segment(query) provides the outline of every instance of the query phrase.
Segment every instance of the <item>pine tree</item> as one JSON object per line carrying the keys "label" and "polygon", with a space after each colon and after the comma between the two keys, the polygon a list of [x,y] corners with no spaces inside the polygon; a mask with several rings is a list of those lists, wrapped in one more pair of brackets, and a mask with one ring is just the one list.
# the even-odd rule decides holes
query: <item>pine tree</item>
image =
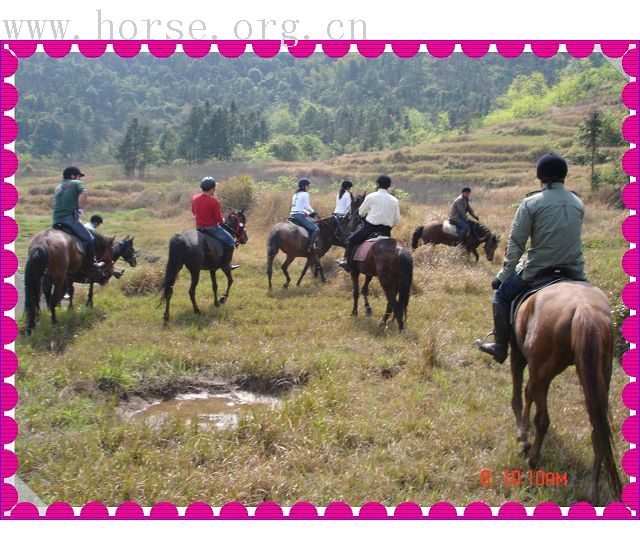
{"label": "pine tree", "polygon": [[133,177],[136,169],[138,158],[136,138],[139,125],[137,118],[134,118],[127,128],[122,142],[118,145],[117,150],[115,155],[116,159],[123,167],[124,172],[127,177]]}
{"label": "pine tree", "polygon": [[593,109],[579,127],[578,142],[589,150],[591,154],[591,187],[593,190],[597,189],[597,183],[595,169],[595,164],[598,153],[598,147],[602,144],[603,126],[603,117],[601,111],[597,109]]}

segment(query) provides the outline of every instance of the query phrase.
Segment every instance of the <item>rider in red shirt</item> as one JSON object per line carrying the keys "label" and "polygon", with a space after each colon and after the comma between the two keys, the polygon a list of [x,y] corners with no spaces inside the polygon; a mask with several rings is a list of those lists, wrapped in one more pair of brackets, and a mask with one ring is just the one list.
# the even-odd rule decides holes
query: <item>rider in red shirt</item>
{"label": "rider in red shirt", "polygon": [[[197,231],[210,236],[222,242],[224,249],[223,260],[230,259],[235,245],[234,237],[221,225],[225,222],[222,214],[220,202],[214,197],[215,193],[216,181],[211,177],[206,177],[201,180],[200,186],[203,192],[192,197],[192,211],[195,217]],[[230,265],[235,269],[239,265]]]}

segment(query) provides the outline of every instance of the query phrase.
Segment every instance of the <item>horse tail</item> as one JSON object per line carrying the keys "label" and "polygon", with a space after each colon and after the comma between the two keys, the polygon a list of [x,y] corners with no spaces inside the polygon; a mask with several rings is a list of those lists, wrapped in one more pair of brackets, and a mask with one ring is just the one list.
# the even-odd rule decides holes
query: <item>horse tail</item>
{"label": "horse tail", "polygon": [[25,269],[25,312],[27,316],[28,324],[28,330],[32,329],[35,325],[35,320],[40,311],[41,282],[47,266],[49,258],[49,249],[45,242],[40,242],[29,250],[29,254]]}
{"label": "horse tail", "polygon": [[158,307],[169,299],[173,292],[173,287],[178,275],[184,264],[184,254],[186,251],[186,243],[182,234],[176,234],[171,237],[169,244],[169,254],[164,277],[160,290],[161,292],[158,302]]}
{"label": "horse tail", "polygon": [[399,276],[398,285],[398,311],[405,321],[407,317],[407,311],[410,295],[413,273],[413,260],[411,255],[406,249],[402,249],[398,256],[398,272]]}
{"label": "horse tail", "polygon": [[418,247],[420,239],[421,239],[423,233],[424,227],[425,226],[420,226],[415,229],[415,230],[413,234],[412,241],[412,248],[415,249]]}
{"label": "horse tail", "polygon": [[268,249],[267,254],[268,258],[273,259],[278,252],[279,248],[279,232],[277,227],[271,230],[269,235],[267,247]]}
{"label": "horse tail", "polygon": [[622,487],[612,450],[612,436],[611,429],[608,419],[608,400],[609,386],[612,370],[612,360],[613,334],[611,325],[609,320],[594,321],[594,316],[589,316],[579,307],[576,311],[572,323],[572,335],[576,367],[585,396],[586,406],[593,429],[592,440],[595,452],[603,459],[610,485],[616,499],[620,499]]}

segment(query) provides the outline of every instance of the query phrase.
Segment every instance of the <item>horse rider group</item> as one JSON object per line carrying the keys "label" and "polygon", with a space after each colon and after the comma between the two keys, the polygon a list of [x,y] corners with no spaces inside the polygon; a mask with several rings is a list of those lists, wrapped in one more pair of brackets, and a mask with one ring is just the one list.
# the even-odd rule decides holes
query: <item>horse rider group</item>
{"label": "horse rider group", "polygon": [[[526,197],[519,206],[512,224],[502,268],[490,285],[496,291],[493,299],[494,343],[476,342],[482,351],[490,354],[500,364],[506,359],[511,330],[509,322],[510,304],[535,280],[559,271],[563,276],[576,280],[586,281],[581,240],[584,206],[578,196],[565,188],[564,183],[568,170],[567,162],[558,154],[552,152],[543,156],[537,163],[536,173],[542,188]],[[80,179],[85,175],[76,167],[67,167],[63,173],[63,180],[56,188],[54,194],[53,227],[68,229],[85,243],[85,272],[90,274],[101,270],[106,264],[95,260],[94,238],[90,231],[101,224],[102,218],[95,215],[90,221],[93,227],[83,225],[79,218],[85,211],[88,194]],[[398,199],[390,193],[391,179],[384,174],[376,178],[376,191],[366,196],[357,213],[365,220],[348,238],[345,255],[338,263],[348,272],[352,269],[355,249],[362,242],[375,235],[390,237],[392,228],[401,220]],[[230,259],[236,241],[225,228],[220,203],[215,196],[216,181],[211,177],[205,177],[200,181],[201,193],[192,197],[192,209],[198,231],[223,243],[224,257]],[[310,219],[318,215],[310,203],[309,189],[312,185],[309,179],[303,178],[298,181],[297,189],[292,198],[289,220],[305,229],[309,232],[308,248],[311,254],[315,249],[320,227]],[[448,220],[458,228],[462,240],[469,235],[470,227],[467,214],[479,220],[469,202],[471,188],[465,187],[453,204]],[[350,212],[353,198],[350,191],[354,184],[344,180],[336,199],[335,215],[344,215]],[[530,239],[530,246],[524,258],[526,245]]]}

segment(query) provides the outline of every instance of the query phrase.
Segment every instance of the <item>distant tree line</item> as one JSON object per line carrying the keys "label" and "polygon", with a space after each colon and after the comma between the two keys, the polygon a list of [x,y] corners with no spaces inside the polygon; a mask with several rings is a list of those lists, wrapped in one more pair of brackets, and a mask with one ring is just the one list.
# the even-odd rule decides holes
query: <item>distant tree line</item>
{"label": "distant tree line", "polygon": [[245,155],[295,158],[413,144],[445,128],[468,129],[491,110],[496,99],[505,93],[516,76],[542,72],[548,85],[556,83],[561,72],[579,64],[569,54],[542,61],[530,53],[508,61],[495,52],[475,61],[458,52],[444,61],[421,55],[406,60],[391,55],[368,60],[353,54],[337,60],[321,55],[302,60],[284,56],[266,60],[248,55],[234,59],[212,56],[197,60],[176,54],[164,61],[143,53],[128,61],[109,53],[93,61],[72,54],[58,61],[38,52],[21,64],[17,79],[21,92],[20,109],[17,115],[20,127],[19,150],[37,157],[79,157],[108,160],[134,117],[148,128],[158,157],[170,161],[172,156],[192,161],[215,157],[230,157],[240,149],[248,151]]}

